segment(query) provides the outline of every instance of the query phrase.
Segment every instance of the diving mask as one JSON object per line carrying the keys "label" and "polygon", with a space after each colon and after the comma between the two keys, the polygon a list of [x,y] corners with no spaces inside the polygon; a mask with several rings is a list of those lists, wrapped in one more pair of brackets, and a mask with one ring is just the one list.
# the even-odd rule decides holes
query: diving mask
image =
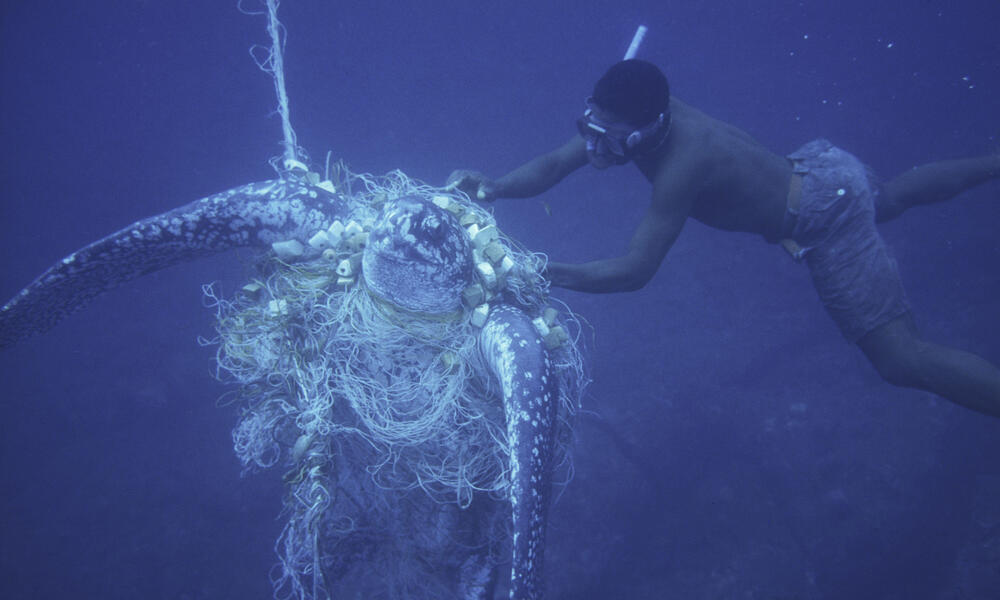
{"label": "diving mask", "polygon": [[587,152],[591,163],[598,168],[606,168],[613,165],[624,165],[637,155],[640,144],[656,135],[662,129],[668,117],[661,112],[656,119],[646,126],[637,129],[625,123],[603,119],[598,116],[593,98],[587,98],[585,114],[577,120],[577,128],[587,145]]}

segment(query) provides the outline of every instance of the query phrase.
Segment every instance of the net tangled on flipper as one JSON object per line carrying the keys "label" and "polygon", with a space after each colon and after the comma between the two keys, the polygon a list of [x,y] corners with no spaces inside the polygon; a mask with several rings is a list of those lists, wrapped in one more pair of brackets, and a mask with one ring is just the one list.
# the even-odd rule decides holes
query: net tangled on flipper
{"label": "net tangled on flipper", "polygon": [[[490,249],[497,269],[493,280],[468,283],[476,289],[462,310],[443,315],[418,314],[395,307],[368,290],[362,276],[346,277],[335,268],[358,250],[348,240],[315,256],[290,262],[271,255],[260,258],[252,283],[233,299],[218,298],[210,286],[205,291],[218,313],[218,376],[236,382],[240,419],[233,433],[234,449],[247,471],[282,466],[288,491],[283,508],[288,521],[276,545],[281,562],[273,575],[277,598],[325,598],[333,585],[351,575],[379,580],[383,593],[400,597],[449,597],[417,565],[435,561],[437,579],[479,568],[469,557],[486,557],[504,545],[505,523],[494,508],[507,500],[509,455],[504,415],[498,389],[477,350],[476,308],[490,303],[515,305],[534,318],[549,313],[547,283],[540,274],[545,257],[528,252],[501,233],[489,241],[500,246],[503,256]],[[447,208],[471,234],[494,224],[493,217],[462,195],[419,184],[397,171],[383,178],[352,175],[340,166],[330,184],[350,205],[356,222],[363,230],[384,203],[398,197],[418,195]],[[576,336],[557,337],[549,350],[560,382],[563,447],[569,436],[568,418],[574,415],[585,380]],[[576,320],[568,310],[554,327],[578,330]],[[478,246],[475,261],[489,261]]]}

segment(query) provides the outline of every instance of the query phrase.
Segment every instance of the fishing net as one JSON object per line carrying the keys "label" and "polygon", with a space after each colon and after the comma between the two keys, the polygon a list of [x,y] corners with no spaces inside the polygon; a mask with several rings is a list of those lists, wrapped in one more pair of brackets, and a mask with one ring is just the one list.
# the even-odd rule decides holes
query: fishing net
{"label": "fishing net", "polygon": [[[253,280],[233,299],[220,298],[209,285],[205,292],[218,313],[218,377],[235,382],[240,419],[233,433],[234,450],[247,471],[280,467],[285,471],[284,528],[275,547],[281,560],[272,576],[278,598],[327,598],[334,588],[367,597],[449,598],[485,576],[506,545],[509,451],[500,391],[478,351],[474,305],[440,316],[402,310],[369,291],[362,276],[345,277],[335,269],[355,251],[347,241],[314,257],[287,262],[270,253],[255,263]],[[462,195],[419,184],[397,171],[381,178],[351,174],[340,164],[326,172],[363,230],[387,200],[418,195],[449,209],[459,222],[474,224],[476,230],[496,225],[491,215]],[[509,263],[495,257],[501,277],[484,293],[490,304],[511,304],[540,319],[548,310],[548,283],[539,275],[545,258],[529,252],[501,233],[496,239]],[[564,450],[585,377],[575,334],[559,338],[549,352],[559,378],[560,426],[558,445]],[[575,318],[566,310],[558,325],[578,334]]]}

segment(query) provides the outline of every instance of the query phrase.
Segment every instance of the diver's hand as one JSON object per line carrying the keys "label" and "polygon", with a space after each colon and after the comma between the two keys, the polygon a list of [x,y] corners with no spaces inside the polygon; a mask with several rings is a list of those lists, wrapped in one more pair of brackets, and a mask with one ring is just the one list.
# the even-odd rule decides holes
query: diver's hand
{"label": "diver's hand", "polygon": [[496,185],[494,181],[480,172],[468,170],[456,170],[448,177],[446,189],[451,190],[457,189],[465,193],[472,199],[484,202],[492,202],[496,200]]}

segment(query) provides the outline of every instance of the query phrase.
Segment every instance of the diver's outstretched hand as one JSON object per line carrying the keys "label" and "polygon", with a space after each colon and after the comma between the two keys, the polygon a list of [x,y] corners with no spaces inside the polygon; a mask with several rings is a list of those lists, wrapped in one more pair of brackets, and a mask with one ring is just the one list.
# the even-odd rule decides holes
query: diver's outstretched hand
{"label": "diver's outstretched hand", "polygon": [[468,170],[454,170],[448,178],[446,186],[448,190],[459,190],[465,193],[472,199],[484,202],[492,202],[496,200],[496,185],[494,181],[480,172]]}

